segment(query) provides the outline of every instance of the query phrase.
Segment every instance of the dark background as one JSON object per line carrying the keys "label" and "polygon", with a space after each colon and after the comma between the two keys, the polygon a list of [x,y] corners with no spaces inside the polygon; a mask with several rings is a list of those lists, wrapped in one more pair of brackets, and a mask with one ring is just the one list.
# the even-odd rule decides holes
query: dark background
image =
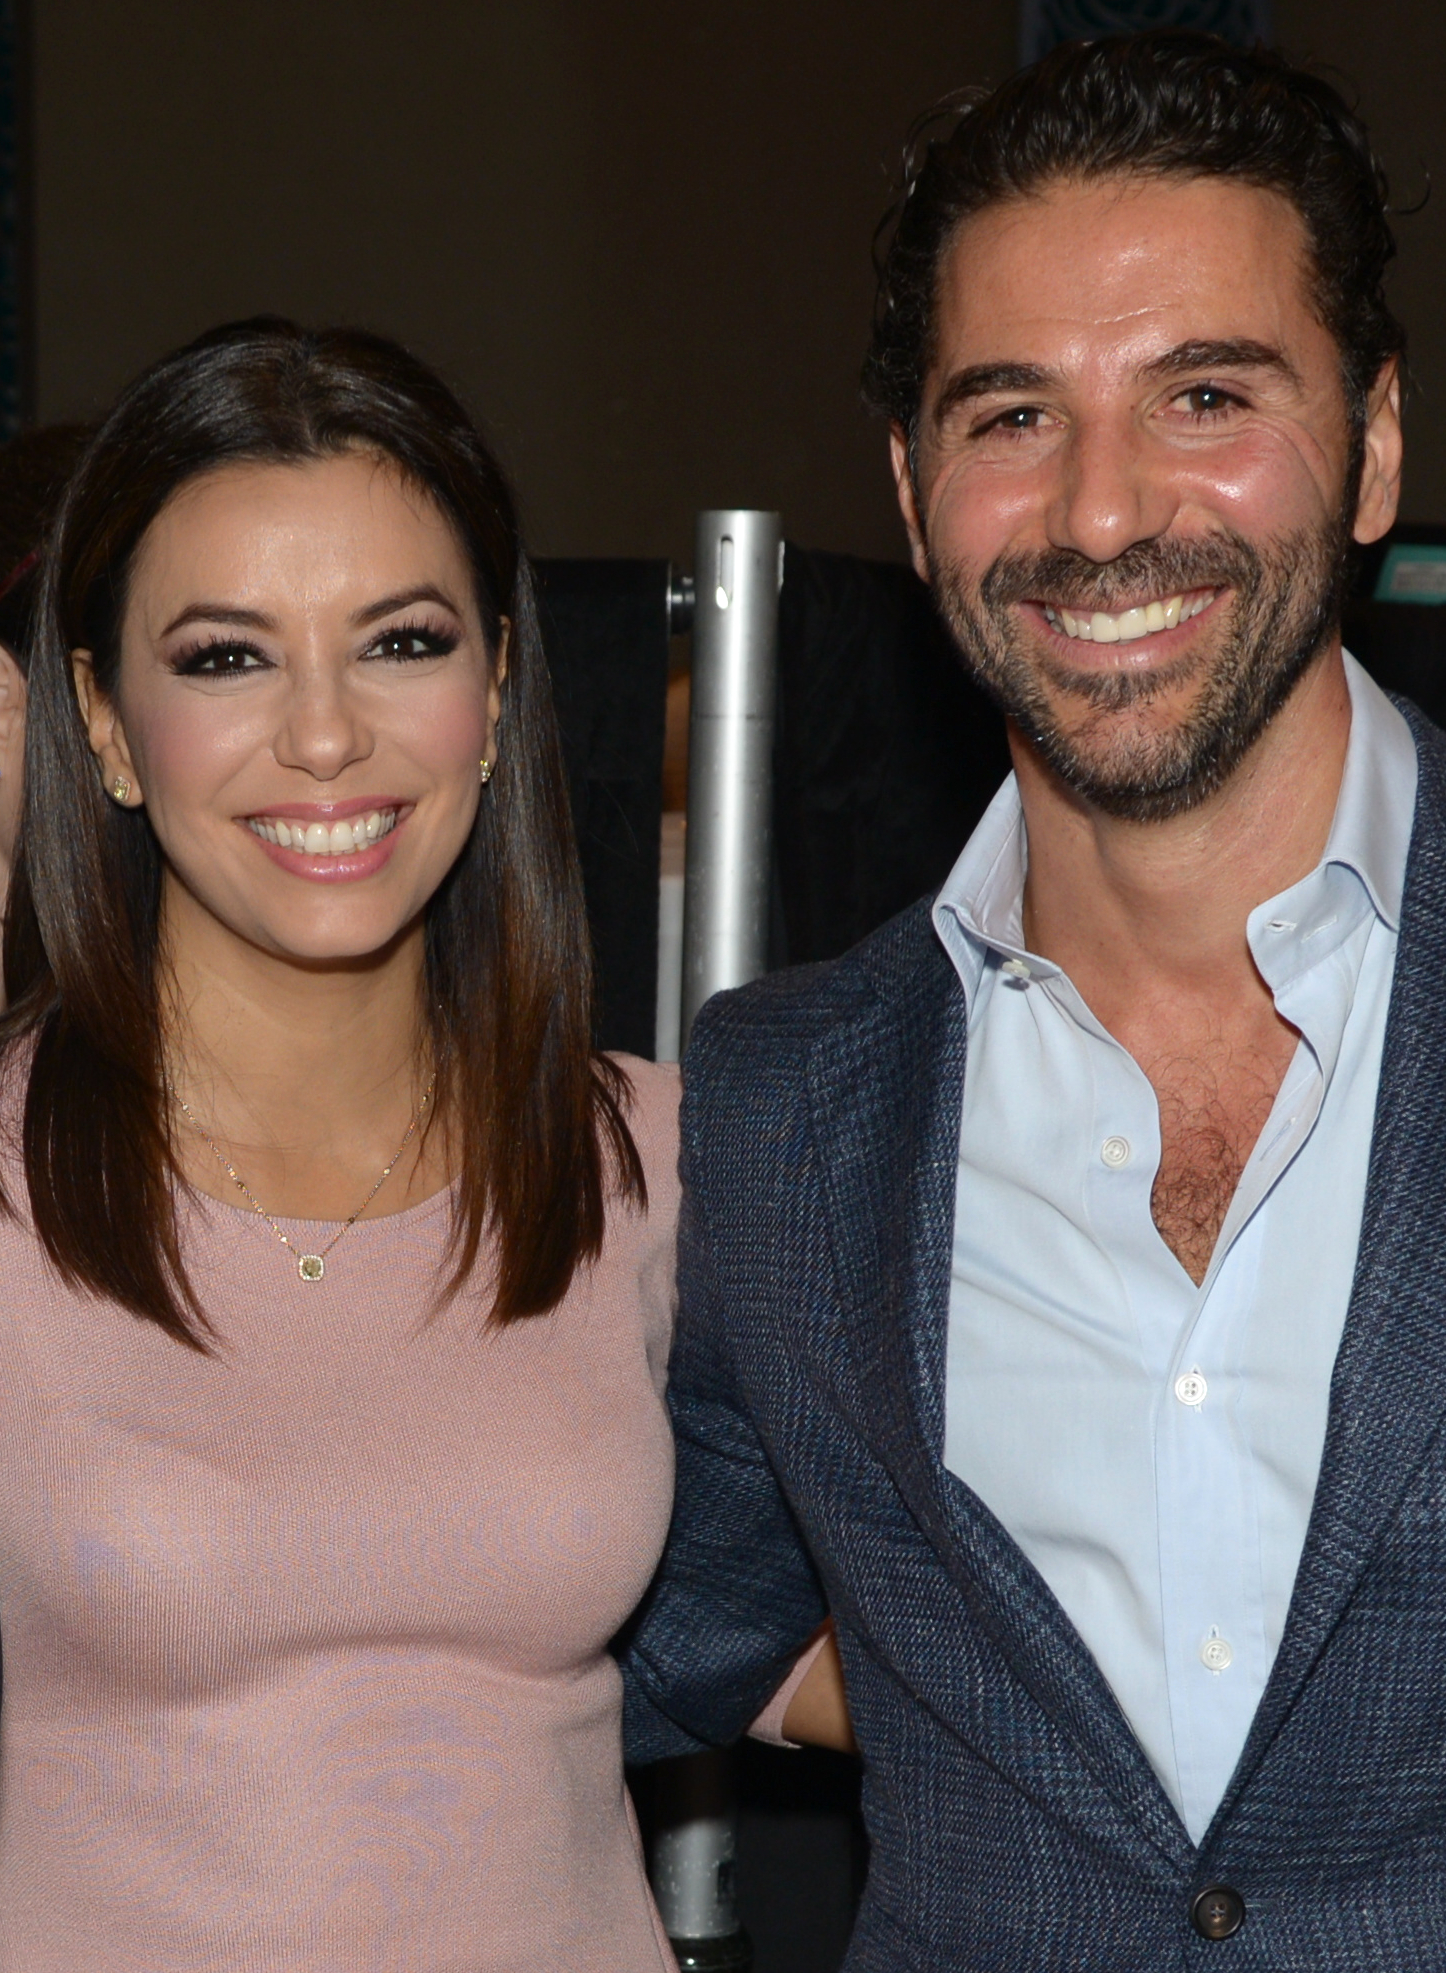
{"label": "dark background", "polygon": [[[348,319],[400,336],[444,370],[491,429],[518,480],[537,553],[688,557],[695,509],[723,505],[778,507],[793,542],[888,558],[902,552],[879,432],[857,406],[856,377],[871,304],[870,242],[910,118],[945,92],[1007,73],[1016,49],[1013,0],[705,0],[695,6],[567,0],[36,0],[32,13],[34,406],[43,420],[86,416],[150,357],[218,320],[267,309],[318,322]],[[1276,0],[1278,43],[1333,64],[1360,93],[1405,204],[1446,175],[1446,6],[1427,0]],[[1446,519],[1446,186],[1419,216],[1402,220],[1398,301],[1411,331],[1419,383],[1409,420],[1408,517]]]}

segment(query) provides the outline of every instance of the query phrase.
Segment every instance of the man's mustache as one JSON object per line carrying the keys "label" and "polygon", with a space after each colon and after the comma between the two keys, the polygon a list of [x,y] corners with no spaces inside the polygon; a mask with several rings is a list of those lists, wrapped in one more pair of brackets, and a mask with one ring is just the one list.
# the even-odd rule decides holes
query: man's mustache
{"label": "man's mustache", "polygon": [[1164,539],[1137,543],[1108,563],[1097,563],[1076,551],[1062,548],[1000,555],[980,581],[980,600],[990,612],[1024,601],[1044,602],[1082,611],[1116,612],[1145,598],[1161,597],[1201,588],[1232,589],[1246,596],[1258,588],[1264,567],[1260,551],[1241,537],[1219,532],[1194,541]]}

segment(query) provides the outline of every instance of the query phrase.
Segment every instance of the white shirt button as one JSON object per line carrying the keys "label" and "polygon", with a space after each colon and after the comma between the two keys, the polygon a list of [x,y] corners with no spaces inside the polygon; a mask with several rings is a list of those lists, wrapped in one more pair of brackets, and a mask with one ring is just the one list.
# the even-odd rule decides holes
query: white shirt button
{"label": "white shirt button", "polygon": [[1013,982],[1026,983],[1032,979],[1032,969],[1026,961],[1018,958],[1011,958],[1004,961],[1000,971]]}
{"label": "white shirt button", "polygon": [[1174,1384],[1174,1393],[1180,1404],[1197,1409],[1202,1404],[1208,1392],[1208,1381],[1198,1369],[1193,1369],[1177,1377]]}
{"label": "white shirt button", "polygon": [[1131,1154],[1130,1142],[1122,1136],[1112,1135],[1105,1139],[1101,1147],[1100,1155],[1104,1164],[1111,1169],[1117,1169],[1123,1166],[1129,1161]]}
{"label": "white shirt button", "polygon": [[1199,1653],[1201,1661],[1210,1672],[1218,1674],[1226,1670],[1233,1662],[1233,1650],[1229,1642],[1213,1627],[1201,1645]]}

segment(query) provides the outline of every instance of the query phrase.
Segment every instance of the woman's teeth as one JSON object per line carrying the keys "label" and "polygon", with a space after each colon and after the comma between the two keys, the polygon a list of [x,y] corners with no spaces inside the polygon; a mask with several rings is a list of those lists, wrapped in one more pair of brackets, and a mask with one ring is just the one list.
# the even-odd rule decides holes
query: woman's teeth
{"label": "woman's teeth", "polygon": [[377,810],[328,825],[319,821],[308,824],[276,818],[258,817],[248,819],[248,828],[273,844],[315,856],[346,854],[364,848],[389,833],[396,826],[396,810]]}
{"label": "woman's teeth", "polygon": [[1174,628],[1200,613],[1214,601],[1216,591],[1200,591],[1187,597],[1179,594],[1115,614],[1099,611],[1080,613],[1058,606],[1044,605],[1044,614],[1051,625],[1071,638],[1106,643],[1133,641],[1153,633]]}

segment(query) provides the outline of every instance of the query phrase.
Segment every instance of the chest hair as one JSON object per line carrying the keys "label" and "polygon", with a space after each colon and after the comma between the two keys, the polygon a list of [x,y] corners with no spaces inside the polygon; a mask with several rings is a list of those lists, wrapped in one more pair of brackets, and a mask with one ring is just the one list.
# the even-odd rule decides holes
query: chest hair
{"label": "chest hair", "polygon": [[1295,1042],[1294,1030],[1284,1030],[1267,1048],[1231,1049],[1220,1043],[1157,1061],[1146,1069],[1157,1093],[1161,1131],[1161,1159],[1152,1190],[1152,1217],[1161,1235],[1196,1284],[1203,1281],[1242,1172],[1268,1118]]}

